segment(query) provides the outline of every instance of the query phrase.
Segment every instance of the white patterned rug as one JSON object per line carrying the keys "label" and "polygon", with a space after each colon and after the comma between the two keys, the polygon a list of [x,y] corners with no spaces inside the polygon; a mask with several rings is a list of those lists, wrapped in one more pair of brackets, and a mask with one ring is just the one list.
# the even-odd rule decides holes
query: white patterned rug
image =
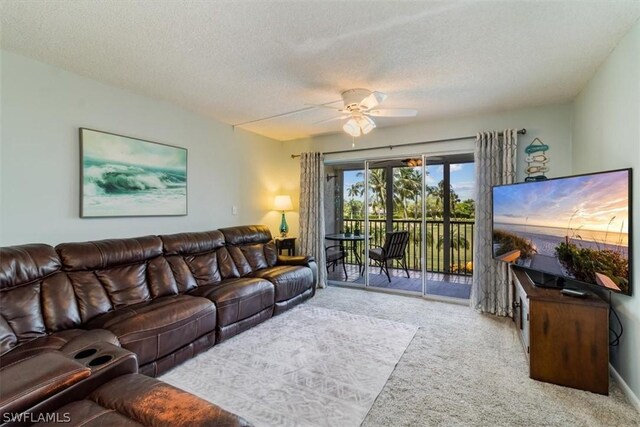
{"label": "white patterned rug", "polygon": [[367,414],[417,330],[417,326],[303,304],[212,348],[208,351],[164,374],[160,379],[197,395],[247,419],[258,426],[359,426]]}

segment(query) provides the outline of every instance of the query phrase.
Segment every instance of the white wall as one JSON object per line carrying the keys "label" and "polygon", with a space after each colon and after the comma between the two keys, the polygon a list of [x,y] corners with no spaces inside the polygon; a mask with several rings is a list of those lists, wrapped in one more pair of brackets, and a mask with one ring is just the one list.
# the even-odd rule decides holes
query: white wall
{"label": "white wall", "polygon": [[[272,198],[280,189],[280,165],[282,143],[252,134],[195,114],[165,102],[134,94],[7,51],[1,51],[1,108],[2,112],[0,190],[0,246],[41,241],[53,244],[60,242],[214,229],[219,227],[252,223],[267,223],[273,232],[277,231],[277,214],[270,211]],[[86,127],[188,148],[188,216],[174,217],[99,219],[79,219],[79,127]],[[238,205],[238,215],[232,216],[232,205]]]}
{"label": "white wall", "polygon": [[[633,297],[613,295],[612,302],[624,325],[624,335],[618,348],[612,348],[610,362],[635,394],[636,398],[640,396],[640,251],[638,233],[640,226],[640,23],[634,26],[599,69],[596,74],[575,100],[573,119],[573,148],[572,161],[574,173],[581,173],[630,167],[634,168],[633,202],[634,252],[632,261],[633,289]],[[636,405],[640,404],[636,399]]]}

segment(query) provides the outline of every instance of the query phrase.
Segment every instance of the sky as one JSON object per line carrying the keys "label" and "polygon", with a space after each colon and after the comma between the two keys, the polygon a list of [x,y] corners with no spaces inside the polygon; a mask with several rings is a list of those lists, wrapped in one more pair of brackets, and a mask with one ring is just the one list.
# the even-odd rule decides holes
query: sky
{"label": "sky", "polygon": [[628,233],[629,200],[628,171],[612,172],[506,186],[494,187],[494,219],[496,223],[522,224],[563,228],[569,228],[569,223],[572,229],[582,228],[588,230],[619,232]]}
{"label": "sky", "polygon": [[174,169],[177,168],[186,169],[186,162],[187,150],[156,143],[89,130],[83,130],[83,156],[96,159],[112,161],[122,163]]}
{"label": "sky", "polygon": [[[474,163],[465,163],[461,164],[453,164],[450,166],[451,176],[451,184],[454,190],[459,196],[461,200],[471,199],[475,199],[474,195],[475,191],[474,187],[475,183],[475,172]],[[436,186],[443,178],[443,165],[428,165],[427,172],[426,184],[430,186]],[[362,177],[357,176],[358,173],[363,171],[344,171],[344,185],[345,189],[351,186],[354,182],[362,181]],[[344,198],[348,200],[346,189]],[[362,201],[363,197],[358,198]]]}

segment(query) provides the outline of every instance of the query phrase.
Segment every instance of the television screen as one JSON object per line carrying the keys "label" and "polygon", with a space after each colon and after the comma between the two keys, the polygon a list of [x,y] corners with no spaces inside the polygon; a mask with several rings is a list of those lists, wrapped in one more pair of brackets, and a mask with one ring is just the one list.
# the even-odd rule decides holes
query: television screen
{"label": "television screen", "polygon": [[528,269],[590,284],[631,295],[631,273],[629,264],[631,244],[631,169],[620,170],[493,187],[493,258],[519,265]]}

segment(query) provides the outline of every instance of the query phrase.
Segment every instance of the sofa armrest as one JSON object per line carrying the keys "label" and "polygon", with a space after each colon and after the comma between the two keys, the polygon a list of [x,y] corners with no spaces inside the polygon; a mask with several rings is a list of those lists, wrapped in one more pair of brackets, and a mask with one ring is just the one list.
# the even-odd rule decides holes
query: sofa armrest
{"label": "sofa armrest", "polygon": [[288,256],[278,255],[277,265],[281,265],[304,266],[309,268],[312,270],[313,278],[312,296],[315,295],[315,292],[318,286],[318,269],[317,264],[313,256]]}
{"label": "sofa armrest", "polygon": [[288,265],[309,266],[309,262],[315,262],[315,259],[311,256],[290,256],[278,255],[277,265]]}
{"label": "sofa armrest", "polygon": [[88,377],[91,373],[91,369],[57,351],[49,351],[29,358],[0,369],[0,414],[13,413],[21,413],[53,395]]}

